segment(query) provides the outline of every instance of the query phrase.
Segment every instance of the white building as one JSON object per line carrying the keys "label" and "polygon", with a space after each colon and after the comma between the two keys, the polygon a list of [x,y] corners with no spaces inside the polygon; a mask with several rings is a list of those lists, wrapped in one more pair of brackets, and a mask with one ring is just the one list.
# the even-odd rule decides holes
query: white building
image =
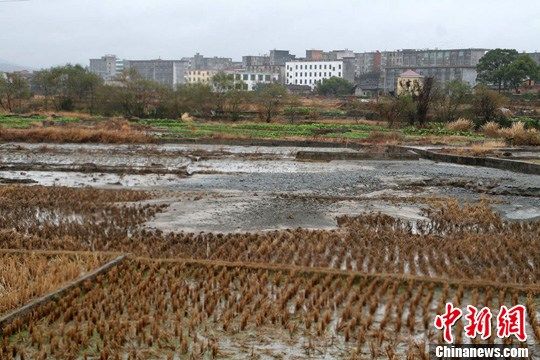
{"label": "white building", "polygon": [[237,84],[241,85],[243,90],[251,91],[255,89],[256,85],[261,84],[266,84],[278,82],[279,78],[279,74],[275,73],[267,72],[261,72],[242,70],[232,70],[224,72],[228,74],[232,74],[235,86],[237,86]]}
{"label": "white building", "polygon": [[344,61],[294,61],[286,63],[286,85],[307,85],[314,89],[316,85],[326,79],[333,77],[345,78]]}

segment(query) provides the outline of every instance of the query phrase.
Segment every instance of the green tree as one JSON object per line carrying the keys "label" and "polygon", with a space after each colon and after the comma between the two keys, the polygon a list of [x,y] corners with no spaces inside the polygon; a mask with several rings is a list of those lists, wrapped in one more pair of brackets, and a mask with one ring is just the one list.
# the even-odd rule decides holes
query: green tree
{"label": "green tree", "polygon": [[72,110],[78,105],[85,106],[92,112],[94,108],[97,88],[102,84],[102,79],[79,65],[69,65],[56,67],[38,72],[34,80],[36,86],[38,90],[45,98],[45,106],[47,109],[49,100],[53,101],[56,110]]}
{"label": "green tree", "polygon": [[282,105],[287,101],[288,96],[287,89],[283,85],[275,83],[270,84],[258,84],[255,88],[255,99],[259,107],[260,115],[266,122],[270,122],[279,110]]}
{"label": "green tree", "polygon": [[336,96],[349,95],[353,93],[354,89],[354,85],[345,79],[337,77],[332,77],[328,79],[324,79],[321,83],[317,84],[316,88],[316,92],[321,95],[328,96]]}
{"label": "green tree", "polygon": [[512,62],[518,58],[518,52],[514,49],[495,49],[487,52],[479,61],[477,65],[477,80],[482,84],[496,86],[499,92],[502,90],[507,88],[508,80],[508,67]]}
{"label": "green tree", "polygon": [[523,54],[525,55],[521,55],[506,67],[506,80],[509,87],[513,89],[517,92],[519,88],[522,84],[524,80],[529,79],[536,81],[540,78],[540,66],[538,66],[530,56]]}
{"label": "green tree", "polygon": [[119,78],[122,90],[118,92],[118,96],[119,107],[123,115],[127,117],[142,117],[155,116],[163,109],[165,99],[170,99],[172,90],[167,87],[156,82],[144,79],[135,70],[131,69],[121,74]]}
{"label": "green tree", "polygon": [[464,104],[470,99],[472,92],[470,85],[468,83],[457,80],[454,80],[447,83],[441,88],[439,89],[435,99],[437,115],[437,118],[442,121],[447,122],[455,120],[458,116],[458,110],[459,106]]}
{"label": "green tree", "polygon": [[234,74],[228,74],[222,71],[220,71],[212,77],[212,86],[216,93],[215,97],[216,113],[223,113],[228,92],[234,89]]}
{"label": "green tree", "polygon": [[6,111],[12,112],[15,108],[15,106],[22,107],[22,101],[30,97],[30,87],[28,81],[24,77],[17,73],[8,73],[4,76],[0,75],[0,106]]}
{"label": "green tree", "polygon": [[243,104],[244,104],[250,99],[250,94],[246,91],[234,88],[226,92],[226,106],[227,110],[231,115],[232,120],[237,120],[239,119]]}
{"label": "green tree", "polygon": [[497,119],[497,113],[499,108],[503,105],[504,101],[504,97],[496,91],[489,90],[486,86],[478,86],[475,91],[473,97],[472,103],[472,107],[473,111],[477,118],[477,125],[480,126],[487,122],[492,121]]}
{"label": "green tree", "polygon": [[37,92],[44,97],[44,110],[47,111],[48,109],[49,102],[56,93],[58,85],[59,80],[50,68],[49,69],[41,70],[34,73],[33,82]]}

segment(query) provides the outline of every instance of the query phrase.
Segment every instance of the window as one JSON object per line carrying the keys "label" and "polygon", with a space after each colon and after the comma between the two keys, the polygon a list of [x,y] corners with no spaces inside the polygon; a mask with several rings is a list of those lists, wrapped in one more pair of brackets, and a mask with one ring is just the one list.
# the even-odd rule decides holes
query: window
{"label": "window", "polygon": [[295,84],[298,84],[298,80],[296,78],[295,80]]}
{"label": "window", "polygon": [[297,70],[298,69],[298,65],[295,65],[295,69]]}
{"label": "window", "polygon": [[270,82],[271,80],[271,76],[269,75],[265,75],[265,81]]}
{"label": "window", "polygon": [[248,74],[243,74],[243,80],[246,81],[248,80]]}
{"label": "window", "polygon": [[239,74],[235,74],[235,76],[236,80],[240,80],[241,79],[241,75]]}
{"label": "window", "polygon": [[263,81],[264,77],[264,75],[260,74],[258,76],[258,81]]}
{"label": "window", "polygon": [[320,63],[319,65],[319,69],[322,69],[322,65]]}
{"label": "window", "polygon": [[256,79],[256,78],[255,74],[251,74],[250,79],[250,80],[255,81]]}
{"label": "window", "polygon": [[341,77],[341,72],[338,72],[338,77]]}
{"label": "window", "polygon": [[304,83],[303,82],[302,78],[301,80],[300,78],[300,84]]}
{"label": "window", "polygon": [[324,68],[325,69],[327,69],[327,65],[325,63]]}
{"label": "window", "polygon": [[319,77],[321,77],[322,76],[322,72],[319,72]]}

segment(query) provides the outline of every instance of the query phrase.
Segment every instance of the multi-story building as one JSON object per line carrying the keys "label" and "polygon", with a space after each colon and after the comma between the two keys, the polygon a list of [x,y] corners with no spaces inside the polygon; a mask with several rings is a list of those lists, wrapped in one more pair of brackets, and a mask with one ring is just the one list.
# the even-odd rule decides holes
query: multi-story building
{"label": "multi-story building", "polygon": [[187,62],[180,60],[164,60],[159,59],[155,60],[124,60],[124,65],[126,69],[133,69],[145,79],[155,81],[159,83],[173,88],[181,84],[185,84],[185,73],[187,69]]}
{"label": "multi-story building", "polygon": [[278,82],[279,78],[279,74],[268,72],[256,72],[242,69],[240,70],[235,70],[225,71],[225,73],[233,75],[234,86],[238,88],[240,87],[244,90],[251,91],[255,89],[257,85],[262,84],[268,84]]}
{"label": "multi-story building", "polygon": [[343,78],[352,82],[354,81],[354,65],[352,62],[341,60],[337,61],[297,61],[287,62],[285,66],[286,72],[286,85],[308,85],[313,89],[324,80],[333,77]]}
{"label": "multi-story building", "polygon": [[192,70],[200,70],[204,69],[213,70],[225,70],[233,68],[234,64],[231,58],[219,57],[205,57],[197,52],[192,58],[185,58],[189,63],[189,68]]}
{"label": "multi-story building", "polygon": [[270,55],[244,56],[242,58],[242,68],[251,72],[276,74],[278,77],[278,81],[283,84],[285,83],[285,63],[295,59],[295,55],[290,54],[289,50],[270,50]]}
{"label": "multi-story building", "polygon": [[274,50],[270,50],[269,60],[270,64],[271,65],[279,65],[284,66],[287,61],[293,61],[296,57],[296,56],[292,54],[291,55],[289,50]]}
{"label": "multi-story building", "polygon": [[267,55],[249,55],[245,56],[242,56],[242,67],[247,69],[248,68],[258,66],[269,66],[270,64],[270,57]]}
{"label": "multi-story building", "polygon": [[115,55],[106,55],[98,59],[90,59],[89,71],[99,76],[106,81],[111,81],[115,79],[123,70],[124,66],[123,61],[118,59]]}
{"label": "multi-story building", "polygon": [[437,49],[433,50],[400,50],[383,54],[383,87],[385,92],[394,92],[396,88],[396,84],[398,76],[407,70],[412,70],[421,75],[427,77],[434,77],[438,83],[443,83],[455,80],[465,82],[472,86],[476,85],[476,80],[477,74],[476,67],[481,57],[488,51],[485,49],[462,49],[440,50]]}
{"label": "multi-story building", "polygon": [[220,71],[216,70],[203,69],[199,70],[187,70],[185,74],[186,83],[193,84],[197,83],[206,84],[211,84],[212,80],[212,78]]}
{"label": "multi-story building", "polygon": [[355,67],[355,75],[358,76],[366,74],[378,73],[382,71],[382,53],[378,51],[374,51],[371,52],[356,53],[354,57]]}
{"label": "multi-story building", "polygon": [[315,61],[332,61],[341,60],[347,58],[351,58],[355,57],[355,53],[352,51],[347,49],[341,50],[334,50],[327,52],[320,50],[315,50],[306,50],[306,60]]}

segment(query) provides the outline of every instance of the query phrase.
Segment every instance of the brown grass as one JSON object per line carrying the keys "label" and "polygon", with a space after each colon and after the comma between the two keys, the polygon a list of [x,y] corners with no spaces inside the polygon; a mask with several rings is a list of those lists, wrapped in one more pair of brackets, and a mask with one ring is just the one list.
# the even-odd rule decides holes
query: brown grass
{"label": "brown grass", "polygon": [[114,120],[110,120],[93,126],[86,126],[79,124],[72,124],[61,126],[37,126],[27,129],[10,129],[0,128],[0,141],[44,142],[63,143],[149,143],[154,141],[154,138],[135,128],[126,121]]}
{"label": "brown grass", "polygon": [[540,145],[540,132],[535,129],[526,129],[524,124],[521,122],[516,122],[509,128],[504,128],[499,130],[499,134],[510,143],[514,145]]}
{"label": "brown grass", "polygon": [[0,253],[0,315],[24,304],[33,298],[43,295],[57,288],[67,281],[76,279],[84,273],[98,267],[104,263],[106,257],[99,255],[49,255],[25,253]]}
{"label": "brown grass", "polygon": [[506,146],[506,142],[501,140],[491,140],[482,142],[478,143],[475,143],[468,147],[453,148],[447,149],[443,149],[443,152],[446,153],[469,156],[479,156],[494,155],[495,150],[502,148]]}
{"label": "brown grass", "polygon": [[495,138],[500,137],[500,128],[499,124],[493,121],[491,121],[484,124],[481,128],[481,130],[483,134],[489,137],[493,137]]}
{"label": "brown grass", "polygon": [[453,131],[472,131],[474,128],[474,124],[471,120],[463,118],[458,118],[460,119],[451,122],[446,125],[446,128]]}

